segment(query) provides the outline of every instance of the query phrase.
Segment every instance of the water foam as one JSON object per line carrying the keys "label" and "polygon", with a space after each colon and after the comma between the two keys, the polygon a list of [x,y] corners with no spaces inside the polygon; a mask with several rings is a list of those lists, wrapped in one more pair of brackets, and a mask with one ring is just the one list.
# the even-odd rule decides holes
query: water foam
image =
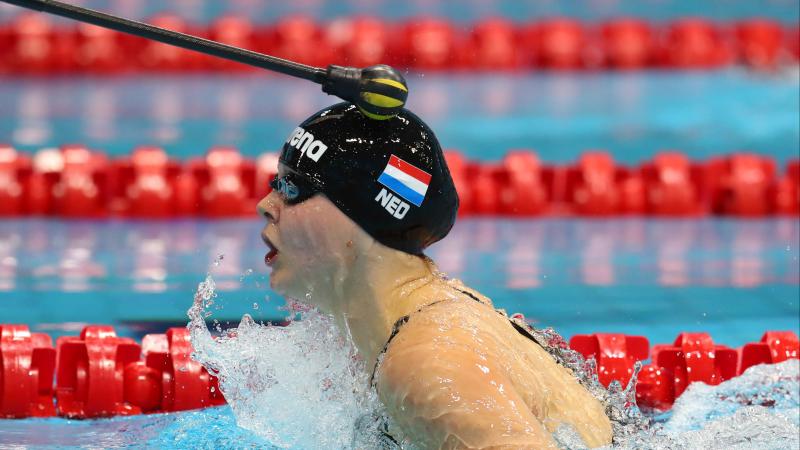
{"label": "water foam", "polygon": [[779,364],[754,366],[741,375],[716,386],[694,383],[679,397],[669,415],[649,430],[630,436],[614,448],[629,449],[647,448],[656,450],[709,448],[714,449],[795,449],[800,447],[800,365],[796,359]]}
{"label": "water foam", "polygon": [[[630,380],[624,388],[617,380],[612,381],[607,388],[600,383],[594,357],[586,359],[578,352],[570,349],[566,340],[552,328],[537,329],[528,324],[522,315],[516,314],[510,318],[520,328],[526,330],[528,335],[553,357],[557,363],[571,370],[573,375],[603,406],[612,426],[614,444],[621,442],[650,426],[650,419],[641,413],[635,402],[635,392],[637,376],[642,367],[641,362],[637,362]],[[576,431],[562,425],[552,436],[562,448],[585,448],[585,445]]]}
{"label": "water foam", "polygon": [[[210,274],[198,287],[193,305],[189,311],[189,327],[195,351],[194,358],[219,377],[221,386],[238,426],[251,431],[270,445],[279,448],[327,449],[342,448],[390,448],[379,430],[382,408],[368,382],[368,376],[352,342],[337,329],[334,319],[298,302],[288,301],[289,324],[283,327],[256,323],[246,314],[237,328],[212,333],[206,325],[210,307],[216,303],[216,286]],[[676,402],[671,412],[652,423],[634,404],[635,381],[622,388],[616,381],[606,389],[598,382],[594,360],[587,360],[567,347],[565,340],[552,329],[532,329],[533,336],[559,363],[570,368],[582,384],[604,403],[614,428],[614,449],[755,448],[759,449],[798,448],[800,441],[800,369],[797,360],[775,365],[752,367],[741,376],[716,386],[693,383]],[[560,428],[553,436],[563,449],[586,448],[574,429]]]}
{"label": "water foam", "polygon": [[214,279],[209,275],[198,287],[193,305],[189,311],[191,339],[195,349],[193,357],[220,378],[220,386],[235,416],[238,426],[252,431],[276,447],[334,449],[353,447],[357,441],[360,448],[378,448],[379,431],[368,428],[374,421],[364,419],[380,416],[379,402],[370,388],[363,362],[358,358],[352,342],[338,330],[332,318],[293,302],[289,303],[290,322],[285,326],[274,326],[256,323],[248,314],[243,317],[238,327],[213,336],[205,324],[207,308],[216,298]]}

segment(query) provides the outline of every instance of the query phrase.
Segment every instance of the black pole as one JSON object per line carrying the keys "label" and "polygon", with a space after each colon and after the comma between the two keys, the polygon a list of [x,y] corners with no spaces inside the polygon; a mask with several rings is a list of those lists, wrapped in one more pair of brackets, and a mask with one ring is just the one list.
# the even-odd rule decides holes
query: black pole
{"label": "black pole", "polygon": [[53,0],[0,0],[0,1],[33,10],[45,12],[80,21],[191,50],[301,78],[322,84],[328,79],[326,69],[314,67],[205,39],[190,35],[111,15],[90,9],[76,6]]}
{"label": "black pole", "polygon": [[382,65],[372,66],[364,69],[331,65],[325,69],[306,65],[170,30],[53,0],[0,0],[3,2],[84,22],[210,55],[312,81],[322,85],[322,91],[339,97],[358,106],[365,116],[378,120],[386,120],[398,114],[405,106],[408,90],[404,77],[392,67]]}

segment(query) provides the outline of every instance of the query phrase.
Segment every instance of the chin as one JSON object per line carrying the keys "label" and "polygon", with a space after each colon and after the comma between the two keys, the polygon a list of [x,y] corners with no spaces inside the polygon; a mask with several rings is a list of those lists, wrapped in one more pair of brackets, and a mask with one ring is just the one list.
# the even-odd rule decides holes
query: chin
{"label": "chin", "polygon": [[305,298],[306,291],[298,292],[301,289],[297,289],[289,273],[279,269],[277,270],[274,269],[270,276],[270,288],[276,293],[284,297]]}
{"label": "chin", "polygon": [[286,295],[285,282],[281,279],[286,277],[282,276],[282,271],[274,266],[269,276],[269,280],[270,288],[274,291],[280,295],[284,296]]}
{"label": "chin", "polygon": [[270,283],[270,288],[277,293],[281,295],[285,295],[284,294],[273,276],[270,276],[269,285]]}

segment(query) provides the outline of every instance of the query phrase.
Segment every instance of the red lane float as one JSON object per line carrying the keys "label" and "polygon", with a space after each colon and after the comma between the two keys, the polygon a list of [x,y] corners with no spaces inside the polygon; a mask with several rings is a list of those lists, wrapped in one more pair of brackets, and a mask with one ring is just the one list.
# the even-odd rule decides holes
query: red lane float
{"label": "red lane float", "polygon": [[534,67],[559,70],[578,69],[586,67],[586,41],[585,30],[579,22],[569,19],[554,19],[537,23],[525,25],[521,30],[522,48],[526,60]]}
{"label": "red lane float", "polygon": [[[7,37],[8,44],[0,61],[5,66],[3,72],[26,75],[47,75],[57,74],[63,71],[66,65],[64,59],[59,57],[60,53],[56,47],[61,42],[64,46],[70,40],[67,31],[57,32],[51,22],[44,15],[32,13],[24,13],[17,17],[9,26]],[[63,35],[63,40],[56,38],[57,33]]]}
{"label": "red lane float", "polygon": [[[800,214],[800,159],[788,162],[785,173],[778,174],[775,161],[766,157],[747,153],[738,153],[705,161],[689,161],[685,155],[674,151],[663,152],[637,166],[617,165],[608,151],[592,151],[583,154],[576,164],[545,165],[531,150],[512,150],[498,162],[469,161],[460,152],[449,150],[444,153],[461,201],[459,215],[499,215],[511,217],[533,217],[542,215],[604,217],[623,215],[639,215],[692,217],[710,214],[747,217]],[[165,218],[190,216],[221,217],[252,217],[258,200],[270,192],[269,182],[277,171],[277,153],[266,153],[254,160],[243,157],[236,149],[224,147],[211,148],[204,158],[195,158],[183,163],[170,159],[162,148],[147,146],[136,148],[131,155],[109,160],[104,154],[76,145],[43,150],[30,157],[0,144],[0,217],[34,215],[80,218],[124,217]]]}
{"label": "red lane float", "polygon": [[796,62],[800,61],[800,26],[796,26],[789,30],[784,30],[785,39],[784,44],[789,53],[788,57]]}
{"label": "red lane float", "polygon": [[53,213],[58,216],[69,217],[100,217],[106,215],[107,195],[106,187],[108,162],[104,154],[91,151],[84,146],[76,145],[68,145],[61,148],[61,155],[63,159],[63,167],[52,188],[52,203]]}
{"label": "red lane float", "polygon": [[56,380],[56,399],[59,415],[71,418],[107,417],[118,415],[128,415],[141,413],[140,409],[124,401],[123,390],[123,375],[125,366],[137,361],[141,352],[140,346],[131,339],[117,337],[113,328],[109,326],[86,326],[79,337],[62,337],[57,340],[58,354],[58,368]]}
{"label": "red lane float", "polygon": [[745,344],[740,350],[740,360],[739,373],[743,372],[749,367],[760,364],[770,364],[782,362],[788,359],[797,359],[800,351],[800,342],[797,335],[792,332],[786,331],[768,331],[762,337],[760,342]]}
{"label": "red lane float", "polygon": [[513,150],[506,154],[502,162],[499,183],[499,212],[504,215],[515,216],[534,216],[544,213],[548,206],[548,199],[549,191],[542,177],[542,164],[534,153],[522,150]]}
{"label": "red lane float", "polygon": [[458,66],[480,70],[516,70],[522,67],[522,60],[518,50],[517,35],[513,22],[498,18],[492,18],[475,23],[466,38],[459,57]]}
{"label": "red lane float", "polygon": [[472,193],[471,206],[473,212],[478,215],[496,215],[500,212],[499,197],[499,176],[502,168],[497,164],[485,163],[478,164],[472,163],[467,165],[467,176],[469,180],[471,193]]}
{"label": "red lane float", "polygon": [[685,155],[677,152],[666,152],[656,155],[652,162],[645,163],[642,167],[642,173],[644,178],[646,193],[645,201],[647,213],[654,215],[679,216],[690,216],[702,214],[700,199],[692,180],[692,172],[691,163]]}
{"label": "red lane float", "polygon": [[463,216],[474,212],[472,204],[472,191],[469,187],[468,168],[468,163],[465,157],[459,152],[455,150],[445,150],[444,155],[459,197],[459,206],[458,215]]}
{"label": "red lane float", "polygon": [[31,333],[26,325],[0,324],[0,418],[46,417],[56,415],[53,400],[53,379],[56,355],[50,336],[42,333]]}
{"label": "red lane float", "polygon": [[324,40],[329,43],[342,64],[357,67],[366,67],[387,62],[391,58],[390,49],[392,42],[389,25],[377,18],[370,17],[338,18],[326,26]]}
{"label": "red lane float", "polygon": [[217,147],[211,149],[203,160],[190,161],[189,165],[191,172],[199,182],[200,188],[200,214],[211,217],[231,217],[252,215],[255,210],[256,199],[253,191],[256,173],[255,165],[252,161],[244,159],[235,149],[227,147]]}
{"label": "red lane float", "polygon": [[608,67],[626,70],[641,69],[652,65],[656,57],[656,45],[653,27],[643,21],[634,19],[622,19],[611,21],[601,26],[601,42],[604,58],[604,63]]}
{"label": "red lane float", "polygon": [[84,23],[78,23],[74,35],[75,46],[74,63],[77,71],[88,73],[93,73],[105,75],[119,73],[128,68],[125,50],[122,45],[123,41],[122,35],[106,28]]}
{"label": "red lane float", "polygon": [[569,342],[569,347],[580,353],[586,358],[593,356],[597,364],[597,373],[600,383],[607,387],[613,380],[618,380],[623,387],[627,385],[634,371],[634,366],[637,361],[647,360],[649,351],[649,341],[644,336],[628,336],[621,334],[598,333],[591,335],[577,335],[572,337]]}
{"label": "red lane float", "polygon": [[110,188],[112,200],[109,209],[116,215],[147,218],[164,218],[197,214],[198,188],[195,177],[188,169],[184,169],[177,161],[169,159],[165,151],[158,147],[143,146],[135,149],[130,158],[122,158],[112,163],[110,170],[112,174]]}
{"label": "red lane float", "polygon": [[29,175],[30,169],[30,160],[26,155],[20,154],[13,148],[7,145],[0,145],[0,216],[13,216],[20,215],[26,212],[24,206],[24,185]]}
{"label": "red lane float", "polygon": [[624,215],[638,215],[653,214],[653,212],[647,209],[646,201],[647,197],[645,178],[642,173],[642,168],[635,168],[619,167],[617,170],[617,187],[620,197],[619,210],[619,214]]}
{"label": "red lane float", "polygon": [[771,213],[769,194],[776,181],[776,173],[775,162],[762,156],[748,153],[738,153],[724,159],[715,159],[709,162],[707,175],[711,186],[711,206],[713,213],[745,217],[762,216]]}
{"label": "red lane float", "polygon": [[[192,350],[188,331],[184,328],[171,328],[166,334],[145,336],[141,346],[130,338],[117,337],[112,326],[85,326],[79,337],[62,337],[57,340],[57,349],[53,348],[50,336],[40,333],[30,333],[26,325],[0,324],[0,418],[46,417],[56,415],[77,419],[185,410],[225,404],[217,379],[190,357]],[[54,372],[56,376],[54,391],[53,382]]]}
{"label": "red lane float", "polygon": [[[567,70],[604,68],[626,70],[660,67],[679,69],[711,69],[738,63],[760,70],[773,70],[786,64],[796,64],[800,56],[797,28],[762,19],[750,19],[723,24],[697,18],[681,19],[668,24],[650,23],[638,19],[620,18],[598,23],[583,23],[566,17],[519,23],[501,18],[484,19],[465,26],[433,17],[418,17],[394,24],[370,17],[345,18],[322,24],[304,15],[285,17],[273,24],[255,24],[246,17],[224,15],[206,26],[193,25],[176,16],[161,14],[148,20],[155,25],[317,66],[332,64],[363,66],[384,63],[420,70]],[[84,24],[52,22],[48,16],[24,13],[0,28],[0,73],[50,75],[70,73],[112,74],[141,71],[225,71],[231,73],[251,72],[254,68]]]}
{"label": "red lane float", "polygon": [[113,176],[111,189],[113,198],[118,199],[112,209],[122,214],[140,217],[170,217],[174,212],[170,205],[174,193],[169,185],[168,164],[168,158],[165,151],[157,147],[137,147],[133,152],[130,158],[123,158],[114,162],[112,166]]}
{"label": "red lane float", "polygon": [[[26,325],[0,324],[0,418],[46,417],[57,414],[68,418],[92,418],[145,413],[168,412],[207,407],[225,403],[216,378],[190,357],[192,349],[187,328],[171,328],[164,334],[144,335],[141,345],[128,338],[117,337],[112,326],[86,326],[78,337],[60,337],[55,350],[49,336],[41,333],[30,333]],[[624,386],[630,381],[636,362],[647,360],[650,351],[651,363],[644,366],[638,375],[636,392],[637,404],[644,408],[669,409],[690,383],[699,382],[714,385],[739,375],[755,364],[771,364],[799,358],[800,346],[797,335],[791,331],[767,331],[759,342],[746,344],[737,350],[715,344],[707,333],[681,333],[672,344],[650,346],[646,337],[604,333],[572,336],[569,346],[586,357],[595,359],[598,379],[605,387],[615,380]],[[52,391],[54,372],[56,389]]]}
{"label": "red lane float", "polygon": [[800,160],[793,160],[788,163],[785,177],[781,179],[777,188],[773,190],[773,204],[777,213],[786,214],[796,214],[800,213]]}
{"label": "red lane float", "polygon": [[669,25],[664,43],[660,50],[661,56],[661,62],[664,66],[679,69],[712,69],[732,63],[734,59],[731,50],[723,37],[720,29],[708,20],[692,18],[679,20]]}
{"label": "red lane float", "polygon": [[637,389],[637,401],[640,405],[661,409],[669,408],[692,382],[702,382],[713,386],[741,374],[738,370],[738,352],[725,346],[715,345],[707,333],[681,333],[676,339],[673,345],[657,345],[652,348],[652,363],[645,366],[639,375]]}
{"label": "red lane float", "polygon": [[789,48],[783,49],[784,33],[780,24],[774,21],[759,19],[752,19],[735,24],[735,32],[737,43],[737,53],[741,61],[750,66],[762,69],[773,69],[783,60],[787,60],[791,57]]}
{"label": "red lane float", "polygon": [[405,23],[400,28],[399,46],[393,49],[399,57],[400,65],[416,68],[422,70],[446,70],[454,67],[456,60],[455,56],[458,43],[457,33],[453,25],[444,20],[432,18],[422,18]]}
{"label": "red lane float", "polygon": [[681,333],[676,339],[673,345],[662,345],[654,346],[652,350],[652,358],[655,365],[666,368],[673,376],[675,397],[682,394],[690,383],[699,381],[712,385],[716,385],[737,375],[737,362],[738,354],[735,349],[715,344],[707,333]]}
{"label": "red lane float", "polygon": [[131,380],[131,386],[127,392],[145,412],[157,410],[167,412],[201,408],[225,403],[215,377],[210,376],[206,370],[197,362],[191,359],[192,348],[188,330],[184,328],[170,328],[166,334],[146,335],[143,339],[143,352],[146,360],[127,368],[125,374],[126,380]]}
{"label": "red lane float", "polygon": [[606,152],[592,151],[583,154],[577,164],[568,168],[566,186],[567,200],[575,209],[578,214],[590,216],[609,216],[617,214],[620,200],[617,185],[617,170],[610,154]]}
{"label": "red lane float", "polygon": [[[643,366],[637,377],[636,396],[638,406],[663,410],[669,409],[676,400],[692,382],[699,382],[714,385],[742,374],[748,368],[757,364],[771,364],[799,358],[800,348],[797,335],[790,331],[767,331],[759,343],[747,343],[738,350],[715,344],[707,333],[680,333],[673,344],[653,345],[650,355],[651,363]],[[635,362],[648,359],[649,343],[645,337],[616,334],[598,333],[591,335],[577,335],[570,339],[570,347],[587,358],[592,357],[596,360],[598,380],[606,387],[615,379],[625,386],[633,374]]]}

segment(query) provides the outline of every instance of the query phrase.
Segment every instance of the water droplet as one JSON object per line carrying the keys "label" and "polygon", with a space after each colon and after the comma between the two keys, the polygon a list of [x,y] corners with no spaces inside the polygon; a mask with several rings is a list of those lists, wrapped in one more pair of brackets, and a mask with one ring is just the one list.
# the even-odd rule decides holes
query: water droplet
{"label": "water droplet", "polygon": [[[231,401],[230,405],[239,422],[253,429],[280,448],[383,448],[375,445],[349,445],[358,418],[366,414],[382,417],[380,404],[373,390],[369,389],[368,372],[363,361],[352,357],[356,352],[350,340],[342,337],[332,318],[307,307],[296,312],[303,319],[283,326],[266,326],[256,324],[248,314],[243,317],[237,328],[232,328],[214,340],[207,331],[199,313],[192,316],[192,343],[196,351],[196,359],[219,377],[219,391],[238,401]],[[359,434],[379,436],[379,420],[368,420],[366,429],[360,430]],[[292,408],[271,408],[267,405],[290,403]],[[277,422],[278,428],[267,425]]]}
{"label": "water droplet", "polygon": [[216,391],[215,387],[211,386],[213,387],[210,387],[210,392],[215,393],[213,392],[217,392]]}
{"label": "water droplet", "polygon": [[254,310],[258,310],[259,308],[259,306],[257,302],[254,302],[253,304],[253,308]]}

